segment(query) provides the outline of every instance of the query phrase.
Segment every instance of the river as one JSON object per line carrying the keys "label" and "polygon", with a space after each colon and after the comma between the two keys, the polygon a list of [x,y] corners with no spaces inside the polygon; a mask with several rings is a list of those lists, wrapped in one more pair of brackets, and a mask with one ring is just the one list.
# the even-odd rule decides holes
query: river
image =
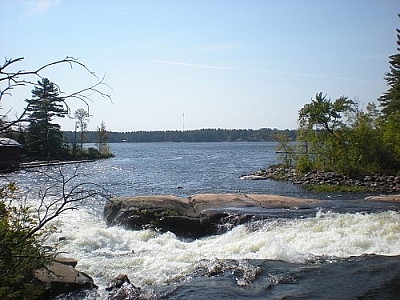
{"label": "river", "polygon": [[[371,299],[395,299],[400,293],[400,205],[388,203],[365,203],[362,199],[368,194],[311,193],[287,182],[239,180],[239,176],[278,162],[272,143],[122,143],[110,145],[115,157],[80,165],[77,171],[78,177],[74,181],[95,183],[115,197],[139,195],[173,195],[185,197],[199,193],[252,193],[273,194],[312,198],[324,200],[323,204],[304,212],[296,209],[271,211],[271,216],[262,221],[236,227],[224,234],[195,240],[180,239],[170,232],[162,233],[150,230],[130,231],[120,227],[107,227],[102,217],[105,199],[96,197],[82,202],[79,209],[67,212],[54,223],[59,227],[48,242],[58,243],[59,251],[78,260],[77,268],[93,277],[99,288],[96,293],[64,295],[58,299],[107,299],[107,293],[104,288],[109,280],[119,274],[126,274],[134,285],[141,287],[143,299]],[[7,176],[7,180],[15,180],[23,193],[36,190],[47,181],[39,172],[22,170]],[[75,166],[67,165],[60,168],[64,174],[73,174]],[[51,167],[48,171],[59,171],[60,167]]]}

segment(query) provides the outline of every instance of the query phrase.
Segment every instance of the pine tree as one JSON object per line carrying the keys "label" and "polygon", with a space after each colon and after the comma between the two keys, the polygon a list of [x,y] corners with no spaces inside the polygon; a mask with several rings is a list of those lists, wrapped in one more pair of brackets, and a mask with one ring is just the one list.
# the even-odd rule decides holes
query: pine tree
{"label": "pine tree", "polygon": [[47,78],[43,78],[32,91],[32,99],[25,100],[28,104],[27,108],[29,121],[28,131],[28,148],[32,155],[42,159],[45,158],[49,160],[60,157],[62,154],[62,149],[63,135],[60,129],[60,125],[52,122],[55,117],[64,117],[68,112],[64,105],[64,100],[61,96],[60,98],[58,89],[54,83],[50,82]]}
{"label": "pine tree", "polygon": [[397,33],[397,42],[398,48],[397,46],[398,53],[393,55],[389,56],[390,70],[389,72],[385,74],[385,79],[389,87],[388,91],[383,94],[378,100],[382,108],[382,112],[385,117],[400,111],[400,29],[396,29]]}

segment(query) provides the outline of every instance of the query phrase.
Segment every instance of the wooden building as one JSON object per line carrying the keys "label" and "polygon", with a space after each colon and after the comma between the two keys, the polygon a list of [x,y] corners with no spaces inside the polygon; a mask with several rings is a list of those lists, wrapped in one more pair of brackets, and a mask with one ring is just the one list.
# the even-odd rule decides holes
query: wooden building
{"label": "wooden building", "polygon": [[9,138],[0,138],[0,172],[7,172],[12,171],[16,169],[18,169],[20,161],[20,154],[22,146],[22,145],[17,142],[16,141]]}

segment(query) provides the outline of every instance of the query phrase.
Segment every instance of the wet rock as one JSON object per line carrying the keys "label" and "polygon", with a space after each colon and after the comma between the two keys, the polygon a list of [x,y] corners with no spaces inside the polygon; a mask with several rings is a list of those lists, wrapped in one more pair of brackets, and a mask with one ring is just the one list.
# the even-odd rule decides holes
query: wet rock
{"label": "wet rock", "polygon": [[[142,296],[142,291],[140,287],[137,287],[131,283],[127,275],[121,274],[112,279],[106,289],[109,293],[107,299],[110,300],[119,300],[142,299],[141,294]],[[146,297],[143,298],[147,299]]]}
{"label": "wet rock", "polygon": [[[182,198],[171,196],[143,196],[116,198],[108,200],[104,209],[104,215],[107,225],[111,226],[116,225],[122,225],[130,229],[139,230],[145,228],[151,228],[164,232],[169,231],[179,236],[193,238],[222,233],[225,232],[235,226],[264,218],[262,209],[267,208],[286,208],[306,206],[318,202],[315,200],[303,199],[273,195],[239,194],[200,194],[186,198]],[[247,209],[247,213],[243,212],[243,208]]]}
{"label": "wet rock", "polygon": [[127,275],[121,274],[120,274],[113,279],[111,281],[107,286],[105,289],[108,291],[112,291],[110,290],[121,288],[122,285],[125,284],[131,284],[131,283]]}
{"label": "wet rock", "polygon": [[44,268],[35,271],[35,283],[42,285],[45,289],[45,293],[44,298],[49,297],[53,297],[57,295],[81,290],[97,288],[92,278],[88,275],[75,269],[77,263],[76,259],[57,257],[53,262]]}

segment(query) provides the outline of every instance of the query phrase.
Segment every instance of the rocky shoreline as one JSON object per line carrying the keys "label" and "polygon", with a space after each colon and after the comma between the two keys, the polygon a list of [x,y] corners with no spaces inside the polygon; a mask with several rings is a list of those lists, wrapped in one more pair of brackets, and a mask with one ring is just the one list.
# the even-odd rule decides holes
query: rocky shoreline
{"label": "rocky shoreline", "polygon": [[316,186],[321,185],[336,187],[351,187],[370,192],[387,193],[400,193],[400,176],[389,176],[376,174],[357,177],[358,178],[353,178],[332,172],[313,171],[301,175],[297,173],[295,169],[287,168],[277,168],[269,167],[271,168],[262,169],[250,174],[239,177],[244,180],[266,180],[268,179],[284,181],[289,181],[295,184],[306,186]]}

